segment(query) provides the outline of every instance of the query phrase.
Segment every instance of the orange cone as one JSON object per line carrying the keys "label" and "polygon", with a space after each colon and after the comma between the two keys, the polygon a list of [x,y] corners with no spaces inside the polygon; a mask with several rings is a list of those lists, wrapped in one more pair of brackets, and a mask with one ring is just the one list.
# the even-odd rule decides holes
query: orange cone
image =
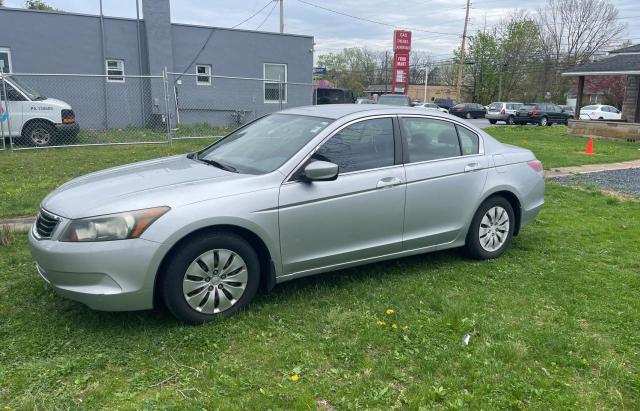
{"label": "orange cone", "polygon": [[595,154],[593,142],[593,138],[589,138],[585,151],[585,154],[590,155],[591,155]]}

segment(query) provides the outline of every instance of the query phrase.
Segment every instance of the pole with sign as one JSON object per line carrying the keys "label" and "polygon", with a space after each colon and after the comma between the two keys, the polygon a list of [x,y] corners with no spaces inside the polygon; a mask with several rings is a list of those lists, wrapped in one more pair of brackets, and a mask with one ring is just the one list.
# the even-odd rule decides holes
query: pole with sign
{"label": "pole with sign", "polygon": [[394,59],[392,83],[392,93],[407,94],[408,90],[409,76],[409,55],[411,48],[411,32],[403,30],[394,30]]}

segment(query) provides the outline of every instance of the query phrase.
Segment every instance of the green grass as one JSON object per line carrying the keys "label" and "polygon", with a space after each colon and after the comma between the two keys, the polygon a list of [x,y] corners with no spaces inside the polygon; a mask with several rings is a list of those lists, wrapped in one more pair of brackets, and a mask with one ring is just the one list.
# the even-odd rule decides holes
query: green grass
{"label": "green grass", "polygon": [[[0,217],[35,214],[42,199],[49,192],[70,179],[97,170],[141,160],[196,150],[209,143],[212,139],[198,139],[194,140],[178,140],[170,147],[166,145],[137,145],[94,147],[62,148],[0,153]],[[567,136],[565,127],[553,127],[496,127],[486,130],[501,141],[531,149],[543,163],[545,168],[585,164],[614,162],[640,158],[640,144],[612,141],[596,141],[596,155],[588,156],[582,153],[587,140],[581,137]],[[179,135],[200,136],[222,134],[226,130],[214,128],[202,124],[182,127]],[[136,133],[147,132],[143,130],[135,130]]]}
{"label": "green grass", "polygon": [[542,162],[545,169],[560,167],[615,162],[640,159],[640,144],[622,141],[606,140],[594,140],[595,155],[585,155],[584,152],[588,139],[583,137],[574,136],[566,134],[566,127],[562,126],[544,127],[532,127],[522,126],[510,127],[500,126],[484,130],[502,142],[519,146],[532,150]]}
{"label": "green grass", "polygon": [[[250,308],[237,316],[198,327],[180,326],[165,312],[109,313],[96,312],[56,296],[36,274],[22,233],[16,245],[0,248],[0,382],[0,409],[48,409],[85,407],[91,409],[315,409],[320,404],[341,409],[419,409],[640,409],[640,267],[636,245],[640,243],[640,203],[620,202],[602,194],[549,184],[546,205],[536,222],[522,231],[503,258],[484,262],[469,261],[453,250],[344,270],[279,285],[271,294],[260,295]],[[464,334],[471,334],[469,346],[462,344]],[[300,375],[299,382],[289,380],[292,374]],[[392,316],[384,313],[389,307],[396,311]]]}

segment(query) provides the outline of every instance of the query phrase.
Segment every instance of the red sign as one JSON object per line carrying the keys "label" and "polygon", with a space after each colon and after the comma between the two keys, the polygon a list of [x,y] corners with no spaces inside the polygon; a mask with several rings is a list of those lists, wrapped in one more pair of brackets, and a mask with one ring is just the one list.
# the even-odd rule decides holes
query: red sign
{"label": "red sign", "polygon": [[394,30],[394,52],[398,53],[402,52],[409,53],[411,48],[411,32],[402,30]]}
{"label": "red sign", "polygon": [[409,54],[411,47],[411,31],[396,30],[394,33],[394,59],[392,85],[392,93],[399,93],[406,94],[408,90],[409,76]]}

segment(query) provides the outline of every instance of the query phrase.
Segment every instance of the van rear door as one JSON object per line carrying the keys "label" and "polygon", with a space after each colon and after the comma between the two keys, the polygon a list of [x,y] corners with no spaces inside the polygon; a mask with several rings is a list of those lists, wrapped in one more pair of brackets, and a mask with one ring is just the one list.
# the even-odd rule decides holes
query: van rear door
{"label": "van rear door", "polygon": [[26,97],[15,88],[14,88],[9,81],[5,81],[3,85],[0,81],[0,103],[2,106],[3,110],[7,112],[7,119],[2,122],[3,131],[5,136],[11,135],[11,136],[16,137],[20,136],[22,132],[24,104],[28,102]]}

